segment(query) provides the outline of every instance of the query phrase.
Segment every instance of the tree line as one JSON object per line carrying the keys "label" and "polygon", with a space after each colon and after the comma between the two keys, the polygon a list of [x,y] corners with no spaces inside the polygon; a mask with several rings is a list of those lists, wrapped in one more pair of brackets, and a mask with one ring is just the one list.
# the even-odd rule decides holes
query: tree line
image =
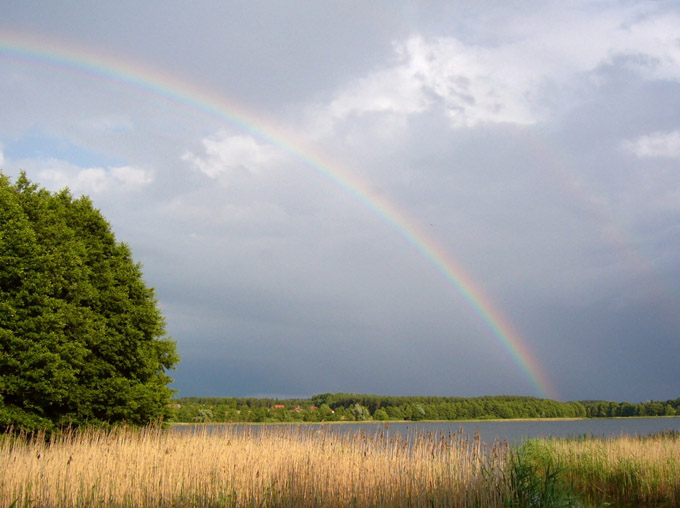
{"label": "tree line", "polygon": [[633,417],[656,416],[673,416],[680,415],[680,398],[676,399],[663,401],[649,401],[642,403],[616,402],[608,401],[581,401],[586,409],[586,416],[591,418],[606,417]]}
{"label": "tree line", "polygon": [[489,396],[472,398],[419,396],[388,396],[336,393],[313,395],[310,399],[229,398],[207,398],[191,397],[174,399],[174,422],[296,422],[395,420],[417,421],[426,420],[505,419],[514,418],[574,418],[586,416],[586,407],[578,402],[559,402],[554,400],[515,396]]}
{"label": "tree line", "polygon": [[402,421],[535,418],[589,418],[623,416],[656,416],[680,414],[680,399],[658,402],[652,401],[638,404],[598,401],[576,401],[566,402],[523,396],[446,397],[424,396],[389,396],[337,393],[313,395],[310,399],[240,398],[194,397],[178,398],[173,400],[174,422],[272,422],[370,421]]}

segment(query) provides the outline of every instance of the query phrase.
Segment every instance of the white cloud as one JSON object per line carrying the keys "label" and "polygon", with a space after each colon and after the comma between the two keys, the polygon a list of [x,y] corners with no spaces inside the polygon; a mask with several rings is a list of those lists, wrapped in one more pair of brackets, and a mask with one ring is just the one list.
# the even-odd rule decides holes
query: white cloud
{"label": "white cloud", "polygon": [[[599,67],[616,61],[617,56],[634,56],[626,60],[628,67],[649,79],[662,78],[680,80],[680,46],[677,42],[677,28],[680,24],[680,16],[665,12],[659,13],[647,5],[618,6],[620,5],[566,7],[561,3],[507,19],[490,21],[487,37],[474,44],[455,37],[429,37],[415,35],[394,44],[394,62],[352,81],[324,105],[314,108],[313,128],[328,133],[340,122],[362,115],[387,115],[398,125],[405,125],[404,117],[439,107],[457,128],[483,123],[531,124],[541,120],[553,110],[568,106],[569,94],[578,97],[581,79]],[[556,97],[545,97],[550,92]]]}
{"label": "white cloud", "polygon": [[352,114],[379,113],[411,114],[423,111],[429,102],[423,92],[421,80],[416,74],[418,69],[413,66],[408,55],[403,54],[401,63],[395,67],[379,70],[357,81],[346,90],[338,95],[328,106],[328,111],[333,118],[344,119]]}
{"label": "white cloud", "polygon": [[229,178],[235,174],[244,173],[254,175],[259,174],[279,158],[279,153],[274,147],[258,143],[252,136],[238,135],[231,136],[226,131],[220,131],[216,135],[202,139],[204,155],[197,155],[188,151],[182,155],[182,159],[193,164],[200,172],[213,179]]}
{"label": "white cloud", "polygon": [[67,187],[73,192],[77,194],[84,193],[97,193],[106,189],[107,185],[106,171],[101,168],[89,168],[82,169],[74,173],[61,169],[50,169],[42,171],[38,174],[42,182],[51,182],[52,186],[59,188]]}
{"label": "white cloud", "polygon": [[0,147],[0,169],[2,169],[5,163],[4,155],[1,144]]}
{"label": "white cloud", "polygon": [[38,173],[41,183],[54,189],[60,189],[67,187],[75,194],[95,194],[112,191],[131,191],[140,189],[153,181],[153,176],[149,171],[129,166],[123,166],[106,169],[102,168],[80,168],[61,161],[51,160],[47,165],[51,167]]}
{"label": "white cloud", "polygon": [[624,141],[623,148],[640,158],[680,158],[680,130],[666,132],[656,132],[648,135],[642,136],[635,140]]}
{"label": "white cloud", "polygon": [[514,82],[505,76],[496,74],[497,68],[489,59],[483,48],[467,47],[454,38],[439,38],[429,41],[419,35],[394,45],[398,63],[391,67],[379,70],[353,83],[333,99],[325,109],[332,123],[343,120],[353,115],[363,115],[373,113],[384,113],[399,117],[419,113],[435,105],[441,105],[455,126],[473,125],[482,122],[500,122],[531,123],[532,117]]}
{"label": "white cloud", "polygon": [[644,66],[640,69],[648,78],[680,80],[680,45],[678,37],[678,26],[680,26],[680,15],[673,13],[665,13],[658,16],[645,16],[638,22],[631,25],[629,29],[629,39],[621,44],[620,51],[647,56],[652,64],[652,67]]}
{"label": "white cloud", "polygon": [[495,59],[496,50],[464,45],[454,38],[443,38],[427,41],[422,38],[411,38],[399,49],[408,56],[414,75],[420,79],[425,93],[432,94],[442,101],[447,114],[455,125],[460,126],[473,125],[484,122],[506,122],[522,124],[532,123],[534,119],[523,95],[527,85],[525,76],[511,68],[504,69]]}
{"label": "white cloud", "polygon": [[134,189],[143,187],[153,182],[153,176],[149,171],[129,166],[121,166],[119,167],[111,168],[109,172],[111,178],[124,187],[128,189]]}

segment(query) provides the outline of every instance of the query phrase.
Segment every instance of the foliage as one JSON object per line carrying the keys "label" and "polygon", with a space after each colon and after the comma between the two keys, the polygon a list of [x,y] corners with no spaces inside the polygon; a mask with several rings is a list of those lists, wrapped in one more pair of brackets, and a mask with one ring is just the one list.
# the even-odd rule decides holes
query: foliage
{"label": "foliage", "polygon": [[358,403],[357,403],[352,406],[350,410],[356,421],[362,421],[370,419],[370,414],[367,408]]}
{"label": "foliage", "polygon": [[12,427],[33,430],[97,421],[142,424],[165,417],[172,392],[166,385],[172,380],[164,373],[178,361],[174,342],[165,336],[164,322],[153,292],[143,281],[140,265],[134,263],[128,245],[117,241],[109,225],[87,197],[73,198],[67,189],[54,194],[33,184],[22,174],[14,184],[0,172],[0,428]]}
{"label": "foliage", "polygon": [[[414,396],[390,396],[337,393],[325,393],[306,399],[191,397],[179,398],[174,401],[178,407],[174,415],[174,420],[180,422],[195,422],[200,408],[213,410],[215,415],[214,422],[240,422],[259,421],[282,422],[309,421],[404,420],[408,421],[530,418],[584,418],[646,416],[669,416],[680,414],[680,399],[634,404],[628,402],[580,401],[562,402],[523,396],[489,396],[468,398],[458,397]],[[368,415],[355,409],[357,404],[368,411]],[[274,406],[285,406],[277,410]]]}
{"label": "foliage", "polygon": [[580,402],[585,408],[586,412],[586,416],[594,418],[607,417],[660,416],[671,416],[680,415],[680,399],[663,401],[650,401],[639,403],[588,400]]}
{"label": "foliage", "polygon": [[509,457],[507,472],[507,481],[508,493],[505,498],[505,506],[523,508],[569,508],[582,506],[577,496],[561,475],[561,470],[550,460],[537,463],[534,461],[535,451],[532,440],[512,451]]}
{"label": "foliage", "polygon": [[459,397],[393,396],[366,395],[338,393],[313,395],[310,399],[222,398],[189,397],[175,399],[176,407],[174,420],[180,422],[197,421],[200,409],[210,409],[214,415],[214,422],[258,422],[333,421],[399,420],[413,421],[430,420],[454,420],[496,418],[585,417],[585,408],[579,402],[562,402],[531,397],[507,396],[464,398]]}
{"label": "foliage", "polygon": [[373,416],[374,419],[379,421],[386,420],[390,420],[389,415],[385,409],[384,408],[380,408],[375,411],[375,412]]}

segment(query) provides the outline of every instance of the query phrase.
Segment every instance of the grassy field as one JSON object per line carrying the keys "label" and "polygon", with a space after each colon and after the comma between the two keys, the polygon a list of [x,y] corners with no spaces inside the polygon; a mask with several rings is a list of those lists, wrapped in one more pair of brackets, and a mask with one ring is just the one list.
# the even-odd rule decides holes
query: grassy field
{"label": "grassy field", "polygon": [[548,467],[559,470],[561,479],[582,495],[580,499],[591,506],[601,506],[604,500],[614,506],[657,506],[680,507],[680,433],[667,433],[647,437],[622,437],[611,439],[592,439],[588,438],[573,440],[552,439],[548,440],[532,440],[525,445],[522,451],[524,456],[539,470],[544,470]]}
{"label": "grassy field", "polygon": [[676,435],[642,439],[622,438],[607,440],[536,440],[515,451],[505,443],[485,444],[478,437],[459,434],[443,436],[421,435],[406,441],[384,432],[370,435],[295,427],[223,427],[217,432],[199,428],[171,432],[152,428],[143,429],[85,430],[45,438],[5,435],[0,438],[0,507],[35,507],[118,506],[141,507],[226,506],[263,507],[381,506],[385,507],[454,506],[496,507],[507,506],[581,506],[573,492],[583,493],[580,499],[595,507],[606,500],[616,506],[632,503],[665,506],[680,506],[680,442]]}

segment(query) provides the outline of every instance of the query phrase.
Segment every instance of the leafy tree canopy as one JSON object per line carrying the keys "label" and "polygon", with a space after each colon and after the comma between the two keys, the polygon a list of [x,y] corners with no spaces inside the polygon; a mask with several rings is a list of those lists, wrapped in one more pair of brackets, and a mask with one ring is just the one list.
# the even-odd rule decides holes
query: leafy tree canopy
{"label": "leafy tree canopy", "polygon": [[67,189],[54,194],[33,184],[22,174],[14,184],[0,171],[0,427],[34,429],[99,422],[141,424],[164,418],[172,392],[167,385],[171,380],[165,373],[179,361],[174,342],[166,336],[164,323],[153,290],[145,285],[140,266],[133,261],[129,247],[117,241],[109,225],[87,197],[73,198]]}

